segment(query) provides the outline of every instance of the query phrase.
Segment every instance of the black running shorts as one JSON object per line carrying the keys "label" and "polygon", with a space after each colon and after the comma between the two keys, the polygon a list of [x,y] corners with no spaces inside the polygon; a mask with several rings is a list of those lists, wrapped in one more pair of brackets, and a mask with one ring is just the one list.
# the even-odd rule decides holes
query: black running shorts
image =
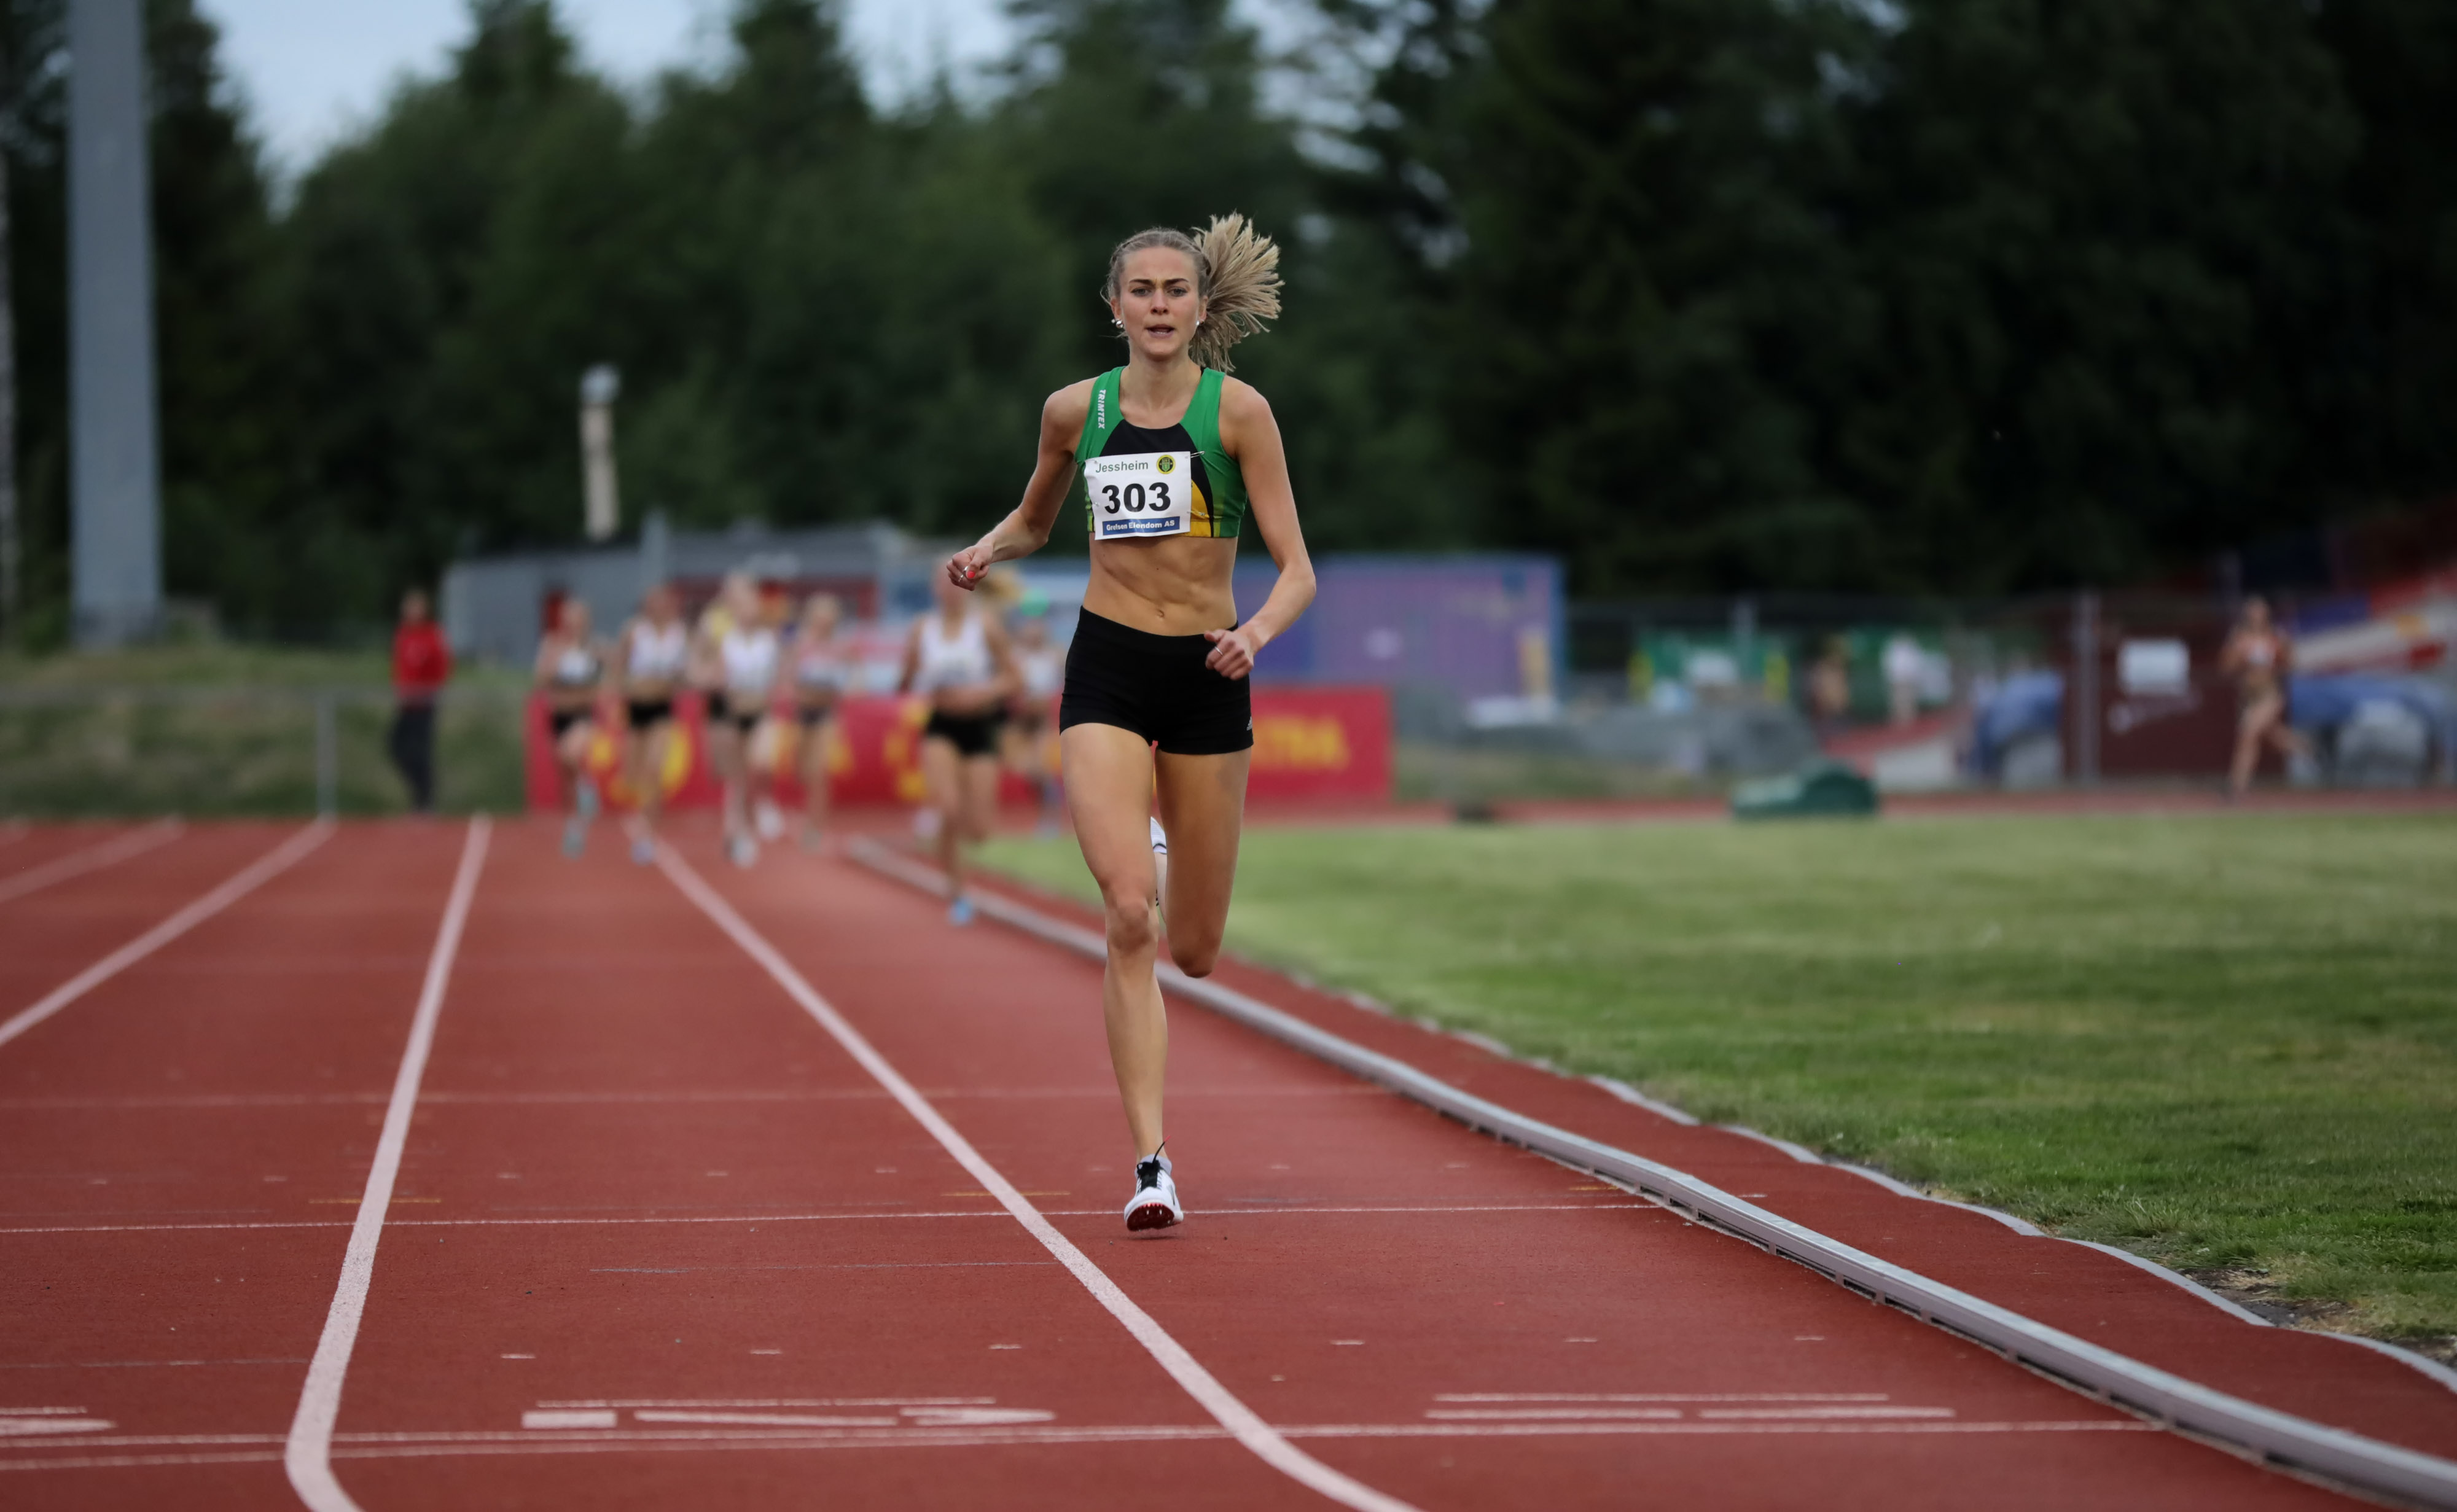
{"label": "black running shorts", "polygon": [[741,735],[749,736],[766,711],[754,703],[737,704],[722,691],[712,691],[706,694],[707,718],[712,727],[729,721]]}
{"label": "black running shorts", "polygon": [[647,730],[658,725],[671,722],[673,718],[672,700],[669,697],[653,699],[634,699],[627,702],[627,717],[630,727],[634,730]]}
{"label": "black running shorts", "polygon": [[1168,636],[1141,631],[1084,610],[1067,653],[1060,714],[1061,730],[1084,724],[1114,725],[1137,734],[1171,755],[1216,755],[1249,749],[1253,744],[1249,681],[1226,677],[1204,664],[1213,644],[1205,635]]}
{"label": "black running shorts", "polygon": [[923,730],[923,739],[939,738],[953,743],[960,756],[966,758],[987,757],[996,754],[998,718],[995,714],[968,716],[933,711]]}

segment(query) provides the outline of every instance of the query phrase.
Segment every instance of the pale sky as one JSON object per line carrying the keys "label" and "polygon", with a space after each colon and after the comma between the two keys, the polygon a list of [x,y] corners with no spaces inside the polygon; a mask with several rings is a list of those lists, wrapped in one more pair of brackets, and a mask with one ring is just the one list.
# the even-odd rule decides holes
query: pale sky
{"label": "pale sky", "polygon": [[[353,126],[373,118],[399,75],[439,70],[448,48],[466,34],[466,0],[199,0],[199,8],[222,28],[225,63],[249,101],[256,127],[281,166],[296,170]],[[876,91],[890,97],[904,93],[943,60],[960,72],[1003,52],[1012,33],[999,0],[844,0],[850,39]],[[638,82],[662,67],[707,56],[720,44],[728,0],[559,0],[559,10],[591,63],[624,82]]]}

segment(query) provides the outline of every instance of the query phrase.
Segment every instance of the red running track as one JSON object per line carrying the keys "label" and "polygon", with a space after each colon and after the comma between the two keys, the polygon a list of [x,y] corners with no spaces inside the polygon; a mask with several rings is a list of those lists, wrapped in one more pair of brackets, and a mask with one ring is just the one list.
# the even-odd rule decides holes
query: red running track
{"label": "red running track", "polygon": [[[1182,1230],[1130,1240],[1118,1221],[1130,1157],[1105,1067],[1093,968],[994,925],[951,930],[931,900],[847,865],[777,851],[748,874],[684,855],[779,957],[773,972],[664,875],[604,852],[566,864],[548,824],[499,828],[446,984],[332,1439],[332,1473],[359,1507],[939,1505],[1331,1505],[1243,1443],[778,981],[805,979],[1030,1206],[1286,1446],[1377,1496],[1426,1509],[1508,1505],[2302,1507],[2343,1500],[2137,1422],[1770,1257],[1462,1128],[1200,1011],[1174,1013],[1171,1146],[1194,1216]],[[0,1050],[0,1268],[11,1290],[0,1344],[0,1501],[12,1507],[294,1506],[282,1449],[327,1313],[465,837],[457,826],[355,827]],[[216,828],[0,909],[0,1014],[12,1012],[281,841],[279,828]]]}

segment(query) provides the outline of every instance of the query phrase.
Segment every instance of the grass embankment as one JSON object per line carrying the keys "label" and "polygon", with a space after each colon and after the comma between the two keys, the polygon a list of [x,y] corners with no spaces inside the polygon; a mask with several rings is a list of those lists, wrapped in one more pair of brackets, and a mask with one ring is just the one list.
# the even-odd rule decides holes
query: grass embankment
{"label": "grass embankment", "polygon": [[[1741,1122],[2078,1237],[2111,1242],[2240,1291],[2289,1302],[2311,1322],[2402,1339],[2448,1358],[2457,1342],[2457,816],[2331,817],[2245,815],[2165,819],[1996,819],[1841,825],[1282,830],[1247,835],[1229,945],[1577,1070],[1620,1076],[1712,1121]],[[1082,896],[1091,891],[1071,843],[1001,842],[991,862]]]}
{"label": "grass embankment", "polygon": [[[387,663],[382,655],[206,644],[40,657],[0,656],[0,814],[41,818],[176,812],[194,816],[307,813],[316,804],[316,700],[325,694],[334,699],[339,807],[352,816],[400,812],[406,796],[384,753],[391,710]],[[521,802],[520,707],[525,678],[482,668],[458,676],[438,722],[439,805],[448,811],[517,809]]]}

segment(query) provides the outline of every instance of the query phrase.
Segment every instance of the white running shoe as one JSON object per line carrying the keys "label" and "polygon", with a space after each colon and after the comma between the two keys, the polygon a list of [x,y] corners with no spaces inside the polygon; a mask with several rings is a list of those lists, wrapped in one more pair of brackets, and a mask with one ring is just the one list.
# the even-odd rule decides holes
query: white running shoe
{"label": "white running shoe", "polygon": [[1167,857],[1168,850],[1167,835],[1160,822],[1155,816],[1149,819],[1149,836],[1150,848],[1158,856]]}
{"label": "white running shoe", "polygon": [[1149,821],[1150,847],[1155,856],[1155,883],[1153,904],[1156,909],[1165,908],[1168,853],[1167,835],[1159,820],[1153,816]]}
{"label": "white running shoe", "polygon": [[1171,1163],[1164,1154],[1157,1153],[1136,1164],[1137,1189],[1125,1210],[1125,1220],[1129,1232],[1142,1232],[1171,1227],[1183,1221],[1185,1216],[1174,1185]]}
{"label": "white running shoe", "polygon": [[747,832],[734,834],[729,844],[729,854],[733,864],[739,868],[748,868],[755,864],[758,853],[758,845],[754,836]]}
{"label": "white running shoe", "polygon": [[763,800],[756,807],[754,824],[758,835],[763,841],[774,843],[783,838],[786,828],[783,814],[773,801]]}

